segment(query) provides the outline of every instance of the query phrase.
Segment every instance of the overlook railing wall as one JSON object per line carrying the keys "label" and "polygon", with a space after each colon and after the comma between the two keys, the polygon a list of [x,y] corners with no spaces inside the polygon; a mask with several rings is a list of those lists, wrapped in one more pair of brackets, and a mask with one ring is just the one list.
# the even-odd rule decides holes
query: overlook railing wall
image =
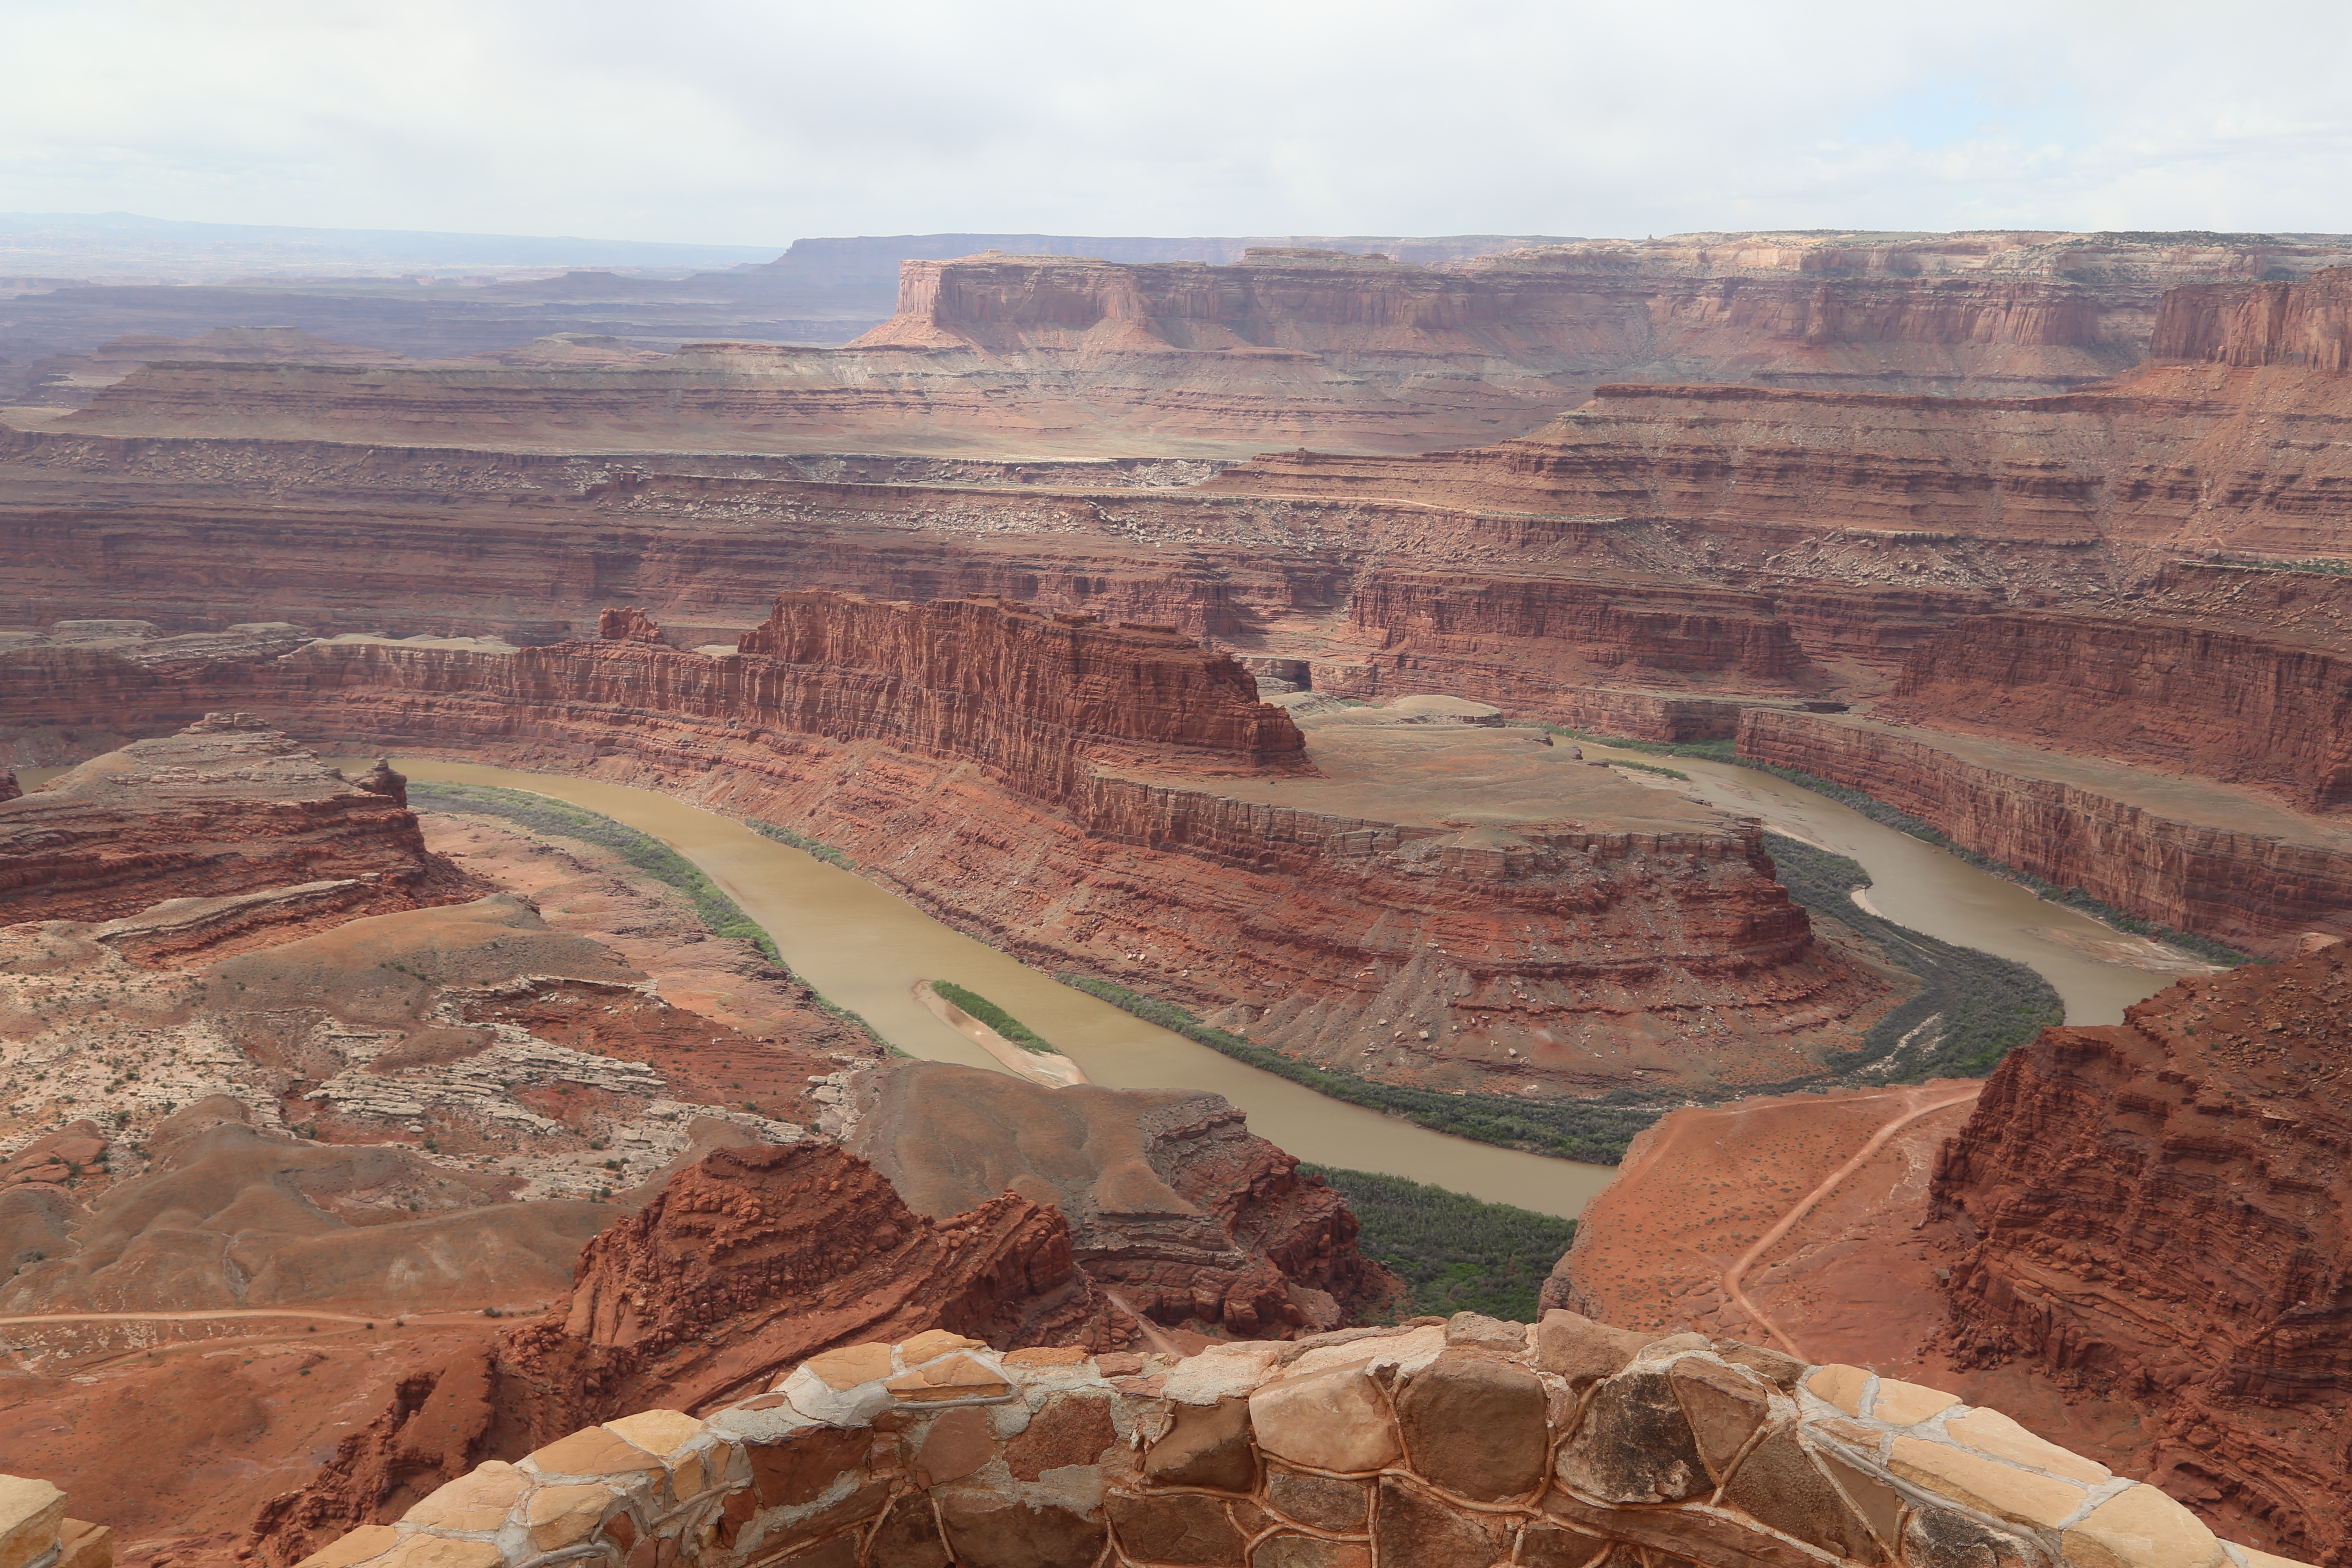
{"label": "overlook railing wall", "polygon": [[393,1523],[356,1530],[304,1560],[305,1568],[1104,1568],[1110,1564],[1207,1568],[1811,1568],[1899,1563],[1907,1568],[2286,1568],[2286,1561],[2221,1542],[2178,1501],[2036,1437],[2008,1417],[1927,1387],[1688,1332],[1655,1340],[1556,1310],[1533,1328],[1470,1315],[1283,1342],[1223,1343],[1188,1359],[1035,1349],[1002,1353],[945,1331],[830,1352],[802,1364],[770,1390],[707,1415],[652,1410],[575,1433],[514,1463],[492,1462],[446,1484]]}

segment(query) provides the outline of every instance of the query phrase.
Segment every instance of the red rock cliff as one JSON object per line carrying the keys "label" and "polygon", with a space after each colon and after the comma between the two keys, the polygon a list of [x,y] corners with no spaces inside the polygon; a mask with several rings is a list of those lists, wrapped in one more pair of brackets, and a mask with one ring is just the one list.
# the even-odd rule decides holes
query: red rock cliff
{"label": "red rock cliff", "polygon": [[2285,364],[2332,372],[2352,371],[2352,267],[2322,270],[2299,282],[2216,283],[2181,287],[2166,294],[2148,348],[2150,358],[2208,361],[2242,366]]}
{"label": "red rock cliff", "polygon": [[1892,699],[1874,710],[1882,717],[2020,739],[2264,788],[2311,812],[2352,805],[2352,647],[2339,632],[2321,639],[2306,629],[2284,635],[2242,605],[2227,620],[2143,613],[2131,616],[2026,612],[1969,618],[1924,639],[1911,649]]}
{"label": "red rock cliff", "polygon": [[104,921],[137,913],[164,900],[222,899],[325,882],[302,902],[303,920],[386,912],[476,898],[483,889],[450,865],[427,853],[416,819],[397,799],[396,774],[352,784],[289,739],[247,715],[223,712],[170,737],[142,741],[84,764],[41,790],[0,801],[0,924],[32,919]]}
{"label": "red rock cliff", "polygon": [[2352,933],[2352,841],[2327,818],[2300,817],[2254,795],[2200,803],[2196,816],[2187,816],[2164,780],[2048,756],[2022,747],[1969,747],[1967,741],[1806,714],[1750,710],[1741,719],[1737,746],[1741,756],[1830,778],[1919,817],[1955,842],[2066,889],[2077,888],[2128,914],[2269,955],[2290,950],[2297,933],[2315,928]]}
{"label": "red rock cliff", "polygon": [[2352,1120],[2334,1086],[2352,1051],[2352,947],[2340,943],[2299,960],[2183,982],[2129,1010],[2120,1027],[2051,1029],[2003,1059],[1968,1124],[1938,1157],[1933,1199],[1974,1241],[1948,1284],[1955,1341],[1962,1353],[1988,1363],[2018,1357],[2067,1382],[2129,1401],[2158,1435],[2155,1481],[2221,1523],[2255,1523],[2280,1551],[2336,1563],[2352,1548]]}
{"label": "red rock cliff", "polygon": [[813,590],[779,595],[768,621],[741,637],[740,651],[793,668],[783,679],[823,681],[826,707],[794,727],[839,740],[883,737],[928,748],[946,744],[1004,763],[1014,748],[998,742],[1007,728],[1024,731],[1023,750],[1116,746],[1181,749],[1255,770],[1304,766],[1304,739],[1286,712],[1259,701],[1254,679],[1229,658],[1206,652],[1171,628],[1128,624],[1113,627],[1083,615],[1044,615],[1011,600],[889,604]]}
{"label": "red rock cliff", "polygon": [[984,1339],[1003,1350],[1033,1343],[1108,1349],[1130,1338],[1133,1321],[1106,1301],[1073,1262],[1068,1228],[1056,1210],[1006,1193],[940,1223],[912,1212],[873,1168],[830,1142],[720,1150],[675,1177],[645,1209],[598,1235],[581,1254],[570,1300],[503,1336],[490,1352],[415,1370],[390,1408],[347,1438],[307,1487],[271,1500],[254,1523],[259,1555],[282,1567],[352,1526],[397,1516],[421,1495],[485,1459],[516,1458],[578,1426],[644,1408],[705,1409],[827,1348],[940,1329]]}

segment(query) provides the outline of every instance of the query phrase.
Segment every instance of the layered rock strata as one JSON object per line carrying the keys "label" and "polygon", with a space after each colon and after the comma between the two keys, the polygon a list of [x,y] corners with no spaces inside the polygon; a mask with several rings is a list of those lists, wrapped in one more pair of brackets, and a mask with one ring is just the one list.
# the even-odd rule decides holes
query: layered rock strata
{"label": "layered rock strata", "polygon": [[1838,555],[1856,539],[1875,542],[1876,584],[1950,592],[2019,587],[2104,600],[2122,584],[2146,584],[2175,552],[2240,551],[2273,557],[2339,552],[2347,468],[2339,442],[2352,413],[2342,377],[2287,364],[2253,369],[2179,363],[2153,364],[2112,385],[2061,396],[2014,399],[1876,396],[1714,386],[1612,384],[1539,431],[1490,447],[1404,458],[1281,452],[1231,468],[1204,488],[1220,492],[1346,499],[1416,498],[1468,509],[1668,521],[1713,551],[1707,567],[1739,569],[1743,585],[1798,587],[1810,576],[1845,577]]}
{"label": "layered rock strata", "polygon": [[902,605],[790,593],[732,654],[680,651],[639,637],[533,648],[341,638],[256,670],[250,702],[335,745],[399,742],[660,785],[717,807],[793,826],[851,852],[869,874],[1025,957],[1057,967],[1152,976],[1152,987],[1286,1047],[1386,1075],[1445,1084],[1610,1085],[1636,1069],[1740,1081],[1786,1081],[1844,1043],[1880,987],[1811,941],[1804,915],[1771,879],[1758,828],[1588,768],[1533,730],[1454,734],[1317,720],[1319,752],[1236,665],[1163,629],[1034,614],[1000,601]]}
{"label": "layered rock strata", "polygon": [[638,1214],[601,1235],[581,1254],[570,1299],[486,1347],[417,1371],[416,1386],[346,1439],[306,1489],[271,1501],[256,1523],[271,1560],[287,1561],[386,1510],[395,1513],[479,1462],[518,1457],[577,1426],[655,1403],[705,1409],[756,1392],[809,1355],[873,1336],[980,1335],[1003,1349],[1038,1343],[1108,1349],[1126,1342],[1136,1328],[1074,1262],[1067,1225],[1055,1208],[1004,1193],[942,1223],[912,1211],[877,1171],[833,1144],[814,1142],[719,1150],[677,1177]]}
{"label": "layered rock strata", "polygon": [[[1503,1562],[1566,1568],[1664,1557],[1705,1565],[2044,1563],[2075,1568],[2270,1568],[2284,1561],[2226,1545],[2176,1500],[2035,1437],[2006,1416],[1920,1385],[1689,1333],[1654,1340],[1556,1311],[1534,1328],[1465,1314],[1394,1330],[1350,1330],[1286,1347],[1220,1346],[1186,1360],[1031,1349],[1005,1354],[951,1332],[845,1347],[810,1359],[761,1394],[702,1414],[651,1409],[573,1433],[510,1464],[485,1465],[301,1560],[312,1568],[454,1562],[478,1568],[535,1561],[553,1550],[617,1565],[634,1552],[707,1568],[759,1561],[797,1567],[961,1563],[980,1568],[1088,1568],[1100,1563],[1465,1568]],[[288,1562],[293,1547],[264,1523],[264,1560]]]}
{"label": "layered rock strata", "polygon": [[2287,572],[2243,571],[2223,614],[2177,611],[2124,616],[2039,612],[1970,617],[1915,645],[1891,697],[1874,710],[1879,718],[2020,740],[2263,789],[2306,812],[2327,812],[2352,803],[2352,632],[2330,613],[2291,619],[2297,599],[2315,608],[2352,595],[2328,577]]}
{"label": "layered rock strata", "polygon": [[1392,1283],[1356,1248],[1357,1222],[1336,1190],[1297,1172],[1297,1159],[1248,1131],[1242,1113],[1219,1096],[1175,1090],[1114,1090],[1086,1084],[1056,1090],[991,1071],[939,1063],[890,1063],[851,1086],[862,1110],[845,1145],[876,1166],[915,1210],[942,1222],[1003,1192],[1054,1205],[1070,1224],[1076,1263],[1129,1310],[1163,1325],[1237,1337],[1328,1330],[1388,1295]]}
{"label": "layered rock strata", "polygon": [[370,440],[499,432],[507,444],[719,449],[1095,450],[1249,451],[1291,442],[1369,451],[1425,450],[1527,432],[1609,380],[1725,381],[1898,392],[2062,391],[2123,372],[2141,356],[2166,285],[2305,271],[2347,254],[2342,245],[2267,241],[2165,246],[2090,235],[1999,234],[1939,237],[1696,236],[1643,245],[1605,242],[1534,247],[1428,267],[1387,256],[1299,247],[1254,247],[1230,266],[993,254],[904,262],[893,316],[844,349],[787,348],[770,342],[695,342],[652,364],[543,353],[522,363],[375,364],[161,362],[105,385],[68,426],[146,434],[211,432]]}
{"label": "layered rock strata", "polygon": [[2334,1087],[2352,1047],[2352,947],[2337,942],[2294,961],[2186,981],[2130,1009],[2117,1027],[2051,1029],[2007,1058],[1988,1084],[1974,1115],[1937,1158],[1931,1197],[1969,1242],[1947,1288],[1957,1350],[1981,1363],[2018,1363],[2136,1408],[2155,1447],[2151,1478],[2216,1520],[2245,1520],[2301,1555],[2333,1563],[2352,1544],[2352,1507],[2344,1484],[2351,1372],[2345,1157],[2352,1131]]}
{"label": "layered rock strata", "polygon": [[1750,710],[1740,721],[1740,754],[1831,779],[1918,816],[1956,843],[2066,889],[2078,889],[2131,915],[2271,955],[2287,953],[2305,931],[2352,931],[2352,832],[2329,816],[2304,816],[2253,793],[1969,737],[1885,726],[1854,719]]}
{"label": "layered rock strata", "polygon": [[[395,774],[352,783],[249,714],[219,712],[173,736],[140,742],[89,763],[33,793],[0,804],[0,922],[36,919],[94,922],[156,913],[151,907],[171,899],[189,920],[178,945],[185,950],[250,939],[255,922],[307,930],[352,917],[474,898],[485,889],[426,850],[415,817],[402,805]],[[142,929],[150,945],[163,933]]]}
{"label": "layered rock strata", "polygon": [[2210,283],[2180,287],[2165,295],[2147,350],[2151,358],[2209,361],[2243,366],[2286,364],[2336,372],[2352,371],[2352,267],[2317,270],[2300,281]]}

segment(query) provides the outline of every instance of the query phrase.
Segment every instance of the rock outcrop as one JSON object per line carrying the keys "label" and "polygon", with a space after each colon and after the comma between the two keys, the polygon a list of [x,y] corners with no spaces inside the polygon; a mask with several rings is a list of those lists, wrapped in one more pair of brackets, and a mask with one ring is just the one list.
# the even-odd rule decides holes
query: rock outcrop
{"label": "rock outcrop", "polygon": [[[769,1562],[791,1568],[891,1568],[909,1564],[1040,1568],[1185,1564],[1197,1568],[1475,1568],[1505,1563],[1555,1568],[1664,1559],[1720,1568],[1853,1563],[1920,1568],[2010,1563],[2082,1568],[2281,1568],[2284,1561],[2226,1545],[2176,1500],[2040,1439],[2003,1415],[1921,1385],[1690,1333],[1654,1339],[1555,1311],[1533,1327],[1464,1314],[1396,1329],[1347,1331],[1288,1347],[1222,1346],[1184,1360],[992,1347],[950,1332],[845,1347],[811,1358],[759,1395],[703,1414],[648,1409],[563,1436],[511,1464],[486,1464],[301,1560],[310,1568],[519,1565],[558,1551],[617,1568],[631,1553],[706,1568]],[[265,1562],[287,1563],[295,1546],[266,1519],[257,1543]]]}
{"label": "rock outcrop", "polygon": [[1242,1114],[1218,1095],[1174,1090],[1114,1090],[1086,1084],[1056,1090],[997,1073],[943,1063],[890,1063],[852,1086],[864,1108],[845,1145],[875,1165],[915,1210],[942,1222],[1002,1192],[1052,1205],[1068,1220],[1076,1263],[1127,1309],[1164,1326],[1242,1337],[1328,1330],[1390,1294],[1391,1281],[1356,1249],[1357,1222],[1336,1190],[1296,1170],[1297,1159],[1248,1131]]}
{"label": "rock outcrop", "polygon": [[2147,350],[2151,358],[2209,361],[2241,366],[2286,364],[2335,372],[2352,370],[2352,267],[2318,270],[2301,280],[2191,285],[2174,289],[2165,297]]}
{"label": "rock outcrop", "polygon": [[[133,742],[0,806],[0,923],[32,919],[96,922],[147,914],[163,900],[179,900],[192,922],[182,950],[251,942],[254,924],[315,930],[320,922],[478,897],[485,889],[426,851],[417,824],[388,783],[371,788],[354,784],[247,713],[219,712],[173,736]],[[197,900],[233,900],[200,911]],[[289,897],[233,901],[277,891]]]}
{"label": "rock outcrop", "polygon": [[719,1150],[677,1177],[641,1212],[597,1237],[581,1255],[569,1299],[480,1354],[418,1371],[417,1386],[341,1445],[308,1488],[270,1503],[256,1524],[269,1561],[290,1562],[320,1540],[406,1506],[482,1460],[514,1458],[576,1426],[655,1404],[706,1409],[756,1392],[808,1356],[876,1336],[975,1335],[1003,1350],[1038,1344],[1108,1350],[1134,1337],[1134,1319],[1108,1300],[1074,1261],[1068,1226],[1055,1209],[1005,1193],[940,1223],[913,1211],[876,1170],[832,1143],[814,1142]]}
{"label": "rock outcrop", "polygon": [[1969,617],[1915,645],[1891,698],[1874,710],[1880,718],[2032,742],[2262,789],[2306,812],[2324,813],[2352,804],[2352,632],[2334,625],[2282,625],[2290,599],[2347,597],[2330,579],[2305,574],[2245,571],[2226,614],[2095,615],[2030,612]]}
{"label": "rock outcrop", "polygon": [[2352,1238],[2345,1160],[2352,1131],[2334,1083],[2352,1048],[2352,945],[2334,942],[2301,959],[2185,981],[2129,1010],[2118,1027],[2051,1029],[2007,1058],[1988,1084],[1975,1114],[1937,1159],[1932,1198],[1971,1242],[1948,1284],[1954,1337],[1960,1353],[1989,1363],[2012,1359],[2136,1408],[2156,1439],[2155,1481],[2217,1521],[2246,1520],[2303,1556],[2335,1563],[2352,1543],[2352,1496],[2346,1488],[2352,1289],[2344,1267]]}

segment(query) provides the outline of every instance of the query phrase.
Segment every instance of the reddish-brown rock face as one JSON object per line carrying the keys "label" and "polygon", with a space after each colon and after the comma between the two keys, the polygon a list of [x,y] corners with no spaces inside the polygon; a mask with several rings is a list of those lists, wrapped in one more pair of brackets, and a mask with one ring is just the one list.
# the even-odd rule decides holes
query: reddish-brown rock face
{"label": "reddish-brown rock face", "polygon": [[663,1405],[689,1409],[726,1398],[827,1345],[873,1338],[877,1323],[952,1330],[998,1344],[1079,1344],[1103,1348],[1130,1337],[1122,1317],[1076,1267],[1067,1224],[1054,1208],[1006,1193],[939,1221],[914,1213],[877,1171],[837,1146],[813,1142],[720,1150],[676,1177],[638,1214],[597,1236],[582,1254],[568,1310],[510,1334],[501,1353],[530,1387],[549,1389],[540,1429],[551,1432],[627,1410]]}
{"label": "reddish-brown rock face", "polygon": [[597,637],[601,639],[665,644],[666,639],[660,627],[639,608],[606,608],[599,614]]}
{"label": "reddish-brown rock face", "polygon": [[2148,346],[2150,358],[2212,361],[2240,366],[2286,364],[2335,372],[2352,370],[2352,267],[2318,271],[2301,282],[2212,283],[2180,287],[2166,295]]}
{"label": "reddish-brown rock face", "polygon": [[256,1540],[266,1562],[289,1564],[343,1531],[399,1511],[446,1479],[487,1458],[513,1458],[581,1426],[644,1408],[708,1409],[828,1348],[941,1329],[985,1339],[1000,1349],[1039,1344],[1105,1349],[1128,1340],[1132,1325],[1074,1265],[1068,1228],[1056,1210],[1006,1194],[941,1223],[914,1213],[874,1169],[832,1144],[814,1142],[720,1150],[674,1177],[644,1210],[597,1236],[580,1257],[571,1300],[503,1336],[493,1348],[414,1369],[385,1412],[344,1441],[307,1488],[274,1500],[255,1521]]}
{"label": "reddish-brown rock face", "polygon": [[[478,897],[485,889],[426,851],[415,817],[402,805],[395,773],[355,784],[250,715],[223,712],[171,737],[142,741],[84,765],[28,795],[12,794],[0,807],[0,923],[36,919],[102,922],[138,913],[164,900],[223,900],[317,884],[276,923],[267,909],[251,914],[283,941],[296,928]],[[251,923],[224,910],[226,925]]]}
{"label": "reddish-brown rock face", "polygon": [[2253,1519],[2289,1552],[2332,1563],[2352,1543],[2352,1494],[2344,1486],[2352,1378],[2352,1215],[2345,1162],[2352,1128],[2334,1083],[2352,1045],[2352,945],[2339,943],[2298,960],[2184,982],[2130,1010],[2120,1027],[2051,1029],[2002,1061],[1969,1123],[1938,1158],[1933,1198],[1974,1241],[1948,1286],[1958,1348],[1985,1362],[2019,1357],[2061,1378],[2130,1402],[2157,1431],[2157,1481],[2214,1520]]}
{"label": "reddish-brown rock face", "polygon": [[[2066,889],[2077,889],[2131,915],[2271,955],[2291,952],[2298,933],[2314,929],[2352,932],[2352,837],[2330,818],[2303,816],[2248,793],[2202,791],[2175,780],[2080,763],[2069,756],[1848,720],[1751,710],[1739,721],[1738,747],[1743,756],[1829,778],[1919,817],[1960,845]],[[2095,734],[2096,709],[2084,703],[2083,732]]]}
{"label": "reddish-brown rock face", "polygon": [[819,591],[780,594],[768,621],[742,637],[740,651],[793,668],[770,679],[800,682],[811,699],[822,689],[824,710],[790,727],[843,741],[877,738],[935,754],[952,750],[1012,773],[1048,776],[1047,752],[1129,746],[1157,752],[1171,748],[1255,770],[1304,767],[1303,741],[1288,714],[1258,701],[1255,681],[1229,658],[1210,655],[1170,627],[1135,625],[1108,627],[1086,616],[1042,615],[1013,601],[887,604]]}
{"label": "reddish-brown rock face", "polygon": [[2348,597],[2333,580],[2275,573],[2240,573],[2242,597],[2222,617],[2178,613],[2124,616],[2030,612],[1972,617],[1927,637],[1911,650],[1892,699],[1874,710],[1880,717],[1976,733],[2009,736],[2269,790],[2304,810],[2325,812],[2352,802],[2352,638],[2336,626],[2283,627],[2265,615],[2281,608],[2279,589],[2305,586],[2315,596]]}

